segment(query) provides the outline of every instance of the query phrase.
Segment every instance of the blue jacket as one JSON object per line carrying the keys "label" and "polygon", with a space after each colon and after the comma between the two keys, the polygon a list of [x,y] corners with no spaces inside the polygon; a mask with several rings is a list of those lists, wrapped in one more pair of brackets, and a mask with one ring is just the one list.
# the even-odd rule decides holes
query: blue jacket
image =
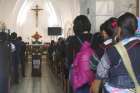
{"label": "blue jacket", "polygon": [[[134,84],[130,77],[129,76],[127,71],[123,64],[122,60],[119,54],[115,48],[114,46],[111,47],[106,50],[106,56],[104,56],[102,63],[99,64],[97,68],[97,78],[104,79],[106,78],[108,83],[112,86],[114,87],[123,88],[134,88]],[[127,49],[128,50],[128,54],[132,63],[132,66],[136,75],[136,77],[140,84],[140,61],[139,63],[140,59],[140,38],[135,39],[134,40],[132,36],[132,38],[125,39],[122,41]],[[100,71],[102,70],[100,69],[104,70],[104,73]]]}

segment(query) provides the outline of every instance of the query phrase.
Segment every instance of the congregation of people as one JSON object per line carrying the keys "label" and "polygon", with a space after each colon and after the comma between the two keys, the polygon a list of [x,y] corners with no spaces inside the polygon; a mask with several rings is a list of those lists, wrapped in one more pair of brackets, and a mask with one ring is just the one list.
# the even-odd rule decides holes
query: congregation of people
{"label": "congregation of people", "polygon": [[[52,40],[47,48],[47,56],[48,60],[47,64],[51,72],[58,80],[58,84],[62,85],[64,93],[138,93],[140,88],[139,89],[140,79],[140,66],[139,68],[140,62],[139,63],[140,57],[139,58],[140,49],[140,37],[135,35],[138,27],[138,21],[135,15],[128,12],[123,14],[117,18],[113,16],[100,25],[100,32],[95,31],[91,31],[91,23],[87,16],[83,15],[80,15],[75,18],[73,22],[73,29],[74,35],[69,36],[65,39],[61,37],[56,41]],[[23,42],[21,37],[17,37],[17,33],[13,33],[9,36],[1,31],[0,35],[5,37],[0,37],[0,41],[1,45],[0,52],[0,81],[0,93],[9,93],[9,84],[12,78],[12,83],[19,84],[19,65],[21,65],[21,73],[24,78],[25,76],[25,58],[26,44]],[[132,65],[133,72],[136,76],[131,76],[130,71],[128,71],[124,62],[125,57],[122,57],[119,51],[117,50],[116,45],[121,43],[126,50]],[[134,82],[133,78],[137,78]],[[10,79],[8,78],[10,74]]]}
{"label": "congregation of people", "polygon": [[25,77],[25,54],[26,46],[25,42],[22,41],[22,37],[17,37],[17,34],[14,32],[10,34],[9,34],[5,32],[0,32],[0,93],[10,93],[10,88],[11,88],[10,86],[20,83],[19,82],[20,75],[21,77]]}
{"label": "congregation of people", "polygon": [[[80,15],[75,18],[73,22],[73,27],[74,35],[69,36],[67,39],[63,39],[63,43],[56,42],[52,41],[50,46],[48,49],[49,54],[50,66],[54,72],[59,73],[59,70],[62,69],[63,74],[65,79],[62,83],[64,84],[64,89],[65,93],[138,93],[139,89],[137,87],[139,86],[140,74],[139,62],[140,42],[140,38],[134,33],[137,31],[138,25],[138,21],[136,17],[136,16],[131,13],[127,12],[117,18],[116,17],[112,17],[110,18],[100,25],[100,31],[95,33],[92,33],[91,29],[91,25],[90,21],[87,16],[83,15]],[[128,54],[131,61],[133,72],[135,75],[136,80],[137,84],[135,84],[130,74],[130,70],[129,72],[126,67],[128,65],[124,65],[124,60],[120,53],[117,50],[115,46],[116,45],[121,42],[127,51]],[[65,68],[59,68],[63,66]],[[59,47],[58,43],[61,45]],[[62,60],[57,60],[59,59],[64,59]]]}

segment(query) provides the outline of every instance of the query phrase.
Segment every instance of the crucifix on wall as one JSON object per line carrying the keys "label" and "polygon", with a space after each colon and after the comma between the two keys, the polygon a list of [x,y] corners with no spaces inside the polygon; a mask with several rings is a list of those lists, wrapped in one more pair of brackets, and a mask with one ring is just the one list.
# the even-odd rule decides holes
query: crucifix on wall
{"label": "crucifix on wall", "polygon": [[44,9],[40,9],[38,5],[36,5],[34,9],[31,10],[35,12],[36,20],[36,29],[38,26],[38,22],[39,12]]}

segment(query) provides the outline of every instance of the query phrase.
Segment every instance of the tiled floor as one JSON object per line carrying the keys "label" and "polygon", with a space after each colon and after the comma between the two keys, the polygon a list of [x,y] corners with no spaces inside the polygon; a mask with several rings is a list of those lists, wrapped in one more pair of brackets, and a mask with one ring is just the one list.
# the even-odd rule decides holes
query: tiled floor
{"label": "tiled floor", "polygon": [[37,77],[31,77],[31,63],[29,63],[28,62],[27,69],[26,77],[21,79],[19,84],[18,85],[14,85],[11,90],[11,93],[63,93],[62,90],[62,89],[58,83],[55,82],[57,82],[55,78],[49,70],[45,62],[44,64],[43,62],[42,67],[42,76],[41,78]]}

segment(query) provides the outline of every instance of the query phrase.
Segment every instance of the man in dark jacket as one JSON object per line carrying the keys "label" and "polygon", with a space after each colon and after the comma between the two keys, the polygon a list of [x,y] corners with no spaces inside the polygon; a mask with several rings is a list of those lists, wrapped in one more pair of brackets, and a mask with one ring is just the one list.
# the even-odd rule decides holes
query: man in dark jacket
{"label": "man in dark jacket", "polygon": [[7,37],[8,35],[4,32],[0,32],[0,93],[9,93],[9,86],[10,82],[9,84],[10,70],[10,61],[11,57],[10,52],[10,44],[8,44],[7,40],[8,38]]}
{"label": "man in dark jacket", "polygon": [[19,36],[17,39],[18,39],[19,45],[20,47],[18,48],[20,48],[18,52],[19,52],[19,56],[20,60],[19,58],[20,61],[22,73],[22,76],[25,77],[25,56],[26,44],[22,41],[22,37]]}
{"label": "man in dark jacket", "polygon": [[18,83],[19,81],[19,70],[20,56],[19,58],[20,54],[19,56],[20,52],[20,45],[17,39],[17,35],[14,31],[12,34],[11,32],[11,41],[14,45],[15,47],[15,51],[12,52],[12,61],[13,75],[13,81],[14,83]]}

